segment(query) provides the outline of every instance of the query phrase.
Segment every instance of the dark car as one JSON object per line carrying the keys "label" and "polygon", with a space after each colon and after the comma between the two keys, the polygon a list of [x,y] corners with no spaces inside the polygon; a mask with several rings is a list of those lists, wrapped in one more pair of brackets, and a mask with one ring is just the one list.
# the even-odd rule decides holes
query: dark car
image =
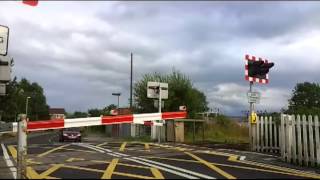
{"label": "dark car", "polygon": [[67,128],[60,131],[59,141],[61,142],[68,141],[81,142],[81,134],[80,129],[76,128]]}

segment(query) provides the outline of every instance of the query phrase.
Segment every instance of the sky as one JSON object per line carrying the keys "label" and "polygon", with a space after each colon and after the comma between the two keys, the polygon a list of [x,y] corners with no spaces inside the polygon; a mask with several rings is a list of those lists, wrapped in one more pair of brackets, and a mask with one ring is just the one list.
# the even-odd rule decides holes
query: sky
{"label": "sky", "polygon": [[133,82],[139,81],[143,74],[156,72],[169,73],[175,68],[190,78],[196,88],[205,93],[210,109],[219,108],[220,112],[229,115],[239,115],[249,107],[246,95],[249,89],[249,82],[244,79],[245,54],[257,56],[275,63],[269,74],[269,84],[254,84],[253,90],[261,93],[260,103],[256,105],[256,110],[279,111],[287,106],[293,89],[297,83],[308,81],[319,83],[320,79],[320,10],[320,2],[288,1],[284,2],[270,1],[265,2],[243,1],[205,1],[201,2],[191,1],[181,2],[159,1],[155,2],[147,1],[40,1],[37,7],[28,6],[19,1],[0,1],[0,24],[10,27],[9,54],[15,61],[12,76],[23,77],[42,86],[50,107],[65,108],[67,112],[86,111],[91,108],[101,108],[111,104],[117,104],[117,98],[111,93],[121,92],[120,107],[129,107],[130,83],[130,53],[133,52]]}

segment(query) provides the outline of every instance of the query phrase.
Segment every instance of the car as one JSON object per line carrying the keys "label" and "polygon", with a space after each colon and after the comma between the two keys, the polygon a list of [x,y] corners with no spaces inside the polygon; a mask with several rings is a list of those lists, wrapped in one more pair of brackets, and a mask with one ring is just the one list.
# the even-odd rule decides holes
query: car
{"label": "car", "polygon": [[81,142],[81,134],[80,129],[76,128],[68,128],[60,130],[59,141],[62,142],[68,141]]}

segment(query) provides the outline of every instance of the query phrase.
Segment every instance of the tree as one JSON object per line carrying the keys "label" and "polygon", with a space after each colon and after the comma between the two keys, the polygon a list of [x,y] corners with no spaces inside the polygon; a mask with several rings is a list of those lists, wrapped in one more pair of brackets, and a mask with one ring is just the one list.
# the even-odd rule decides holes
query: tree
{"label": "tree", "polygon": [[190,79],[181,73],[175,70],[173,70],[171,74],[166,75],[162,75],[156,72],[152,74],[144,74],[141,80],[134,84],[134,111],[141,113],[147,113],[156,112],[159,110],[154,107],[154,99],[147,98],[147,81],[157,81],[164,82],[168,83],[168,87],[169,91],[168,96],[168,100],[164,100],[165,103],[163,111],[175,111],[179,110],[179,106],[183,105],[187,105],[187,110],[190,117],[194,117],[195,113],[204,111],[208,110],[207,104],[206,97],[203,92],[200,91],[194,87]]}
{"label": "tree", "polygon": [[27,79],[23,78],[18,83],[16,76],[12,81],[8,83],[7,88],[7,96],[0,96],[0,110],[2,118],[0,118],[4,121],[10,122],[16,120],[18,114],[25,113],[26,109],[26,101],[27,97],[31,97],[28,106],[28,116],[30,120],[49,119],[49,107],[46,102],[46,98],[44,94],[43,88],[36,82],[30,83]]}
{"label": "tree", "polygon": [[287,111],[285,111],[286,113],[293,114],[307,114],[316,115],[314,114],[320,115],[320,85],[315,83],[305,82],[303,83],[299,83],[295,86],[291,99],[289,99],[289,106]]}

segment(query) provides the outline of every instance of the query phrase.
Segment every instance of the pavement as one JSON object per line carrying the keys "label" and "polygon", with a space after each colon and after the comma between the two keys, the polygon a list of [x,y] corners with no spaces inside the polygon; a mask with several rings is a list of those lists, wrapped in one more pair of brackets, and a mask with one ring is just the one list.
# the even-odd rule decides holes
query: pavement
{"label": "pavement", "polygon": [[[309,169],[308,170],[281,165],[272,164],[267,161],[263,161],[263,158],[271,158],[270,155],[257,154],[254,156],[249,152],[226,149],[215,149],[184,144],[131,142],[127,142],[98,137],[93,137],[84,138],[82,143],[67,142],[63,143],[58,142],[58,135],[52,132],[51,133],[32,137],[28,141],[28,160],[27,177],[34,179],[59,178],[85,179],[147,179],[258,179],[271,179],[275,178],[279,179],[296,179],[313,178],[320,179],[320,174]],[[16,160],[16,145],[13,141],[2,144],[1,156],[6,150],[14,164]],[[254,159],[260,158],[260,162]],[[3,173],[0,173],[0,177],[2,178]]]}

